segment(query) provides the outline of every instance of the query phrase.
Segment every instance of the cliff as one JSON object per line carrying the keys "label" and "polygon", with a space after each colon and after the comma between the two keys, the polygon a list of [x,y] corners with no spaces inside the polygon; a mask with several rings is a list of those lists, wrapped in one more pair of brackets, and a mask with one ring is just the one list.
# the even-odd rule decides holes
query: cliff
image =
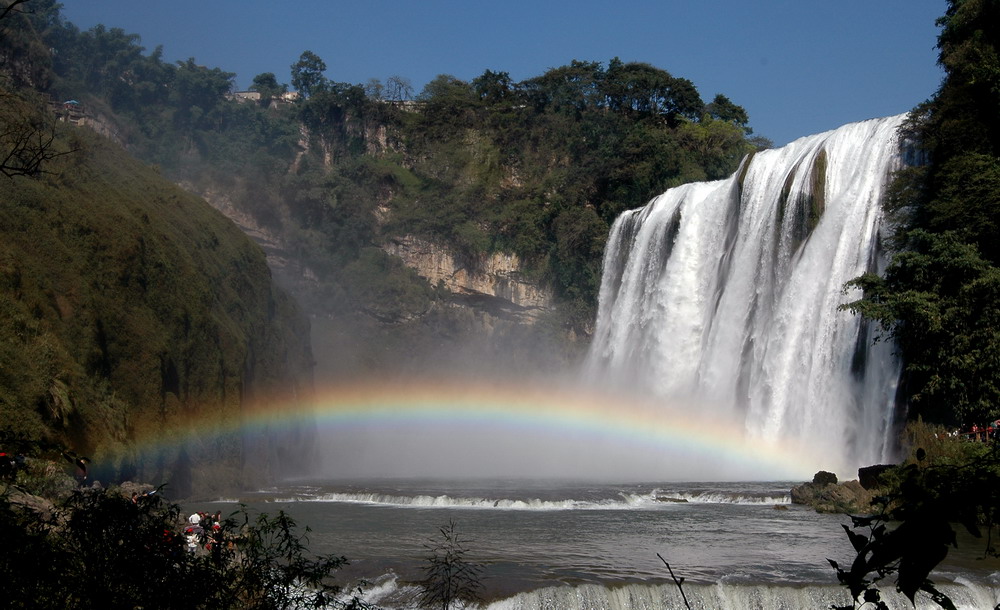
{"label": "cliff", "polygon": [[550,289],[525,278],[521,262],[516,255],[500,253],[485,255],[474,261],[464,261],[449,248],[411,236],[406,236],[390,240],[383,248],[386,252],[399,258],[433,286],[442,286],[457,295],[474,299],[482,305],[493,304],[484,308],[501,317],[506,317],[525,323],[534,323],[541,314],[554,308],[554,298]]}

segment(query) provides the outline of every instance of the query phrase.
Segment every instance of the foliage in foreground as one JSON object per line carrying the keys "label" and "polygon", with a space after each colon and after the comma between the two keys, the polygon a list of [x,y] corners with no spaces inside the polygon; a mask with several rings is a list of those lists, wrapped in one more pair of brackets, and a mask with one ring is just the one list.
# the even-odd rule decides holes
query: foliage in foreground
{"label": "foliage in foreground", "polygon": [[308,528],[301,534],[295,521],[286,514],[252,516],[243,506],[202,538],[196,553],[186,551],[180,507],[163,499],[160,494],[147,494],[135,501],[111,489],[77,489],[57,508],[27,508],[24,497],[10,487],[0,495],[0,539],[4,540],[5,551],[0,556],[0,597],[9,608],[109,609],[200,608],[222,609],[359,608],[363,603],[342,595],[339,587],[330,583],[331,574],[346,563],[345,558],[332,555],[310,557],[306,548]]}
{"label": "foliage in foreground", "polygon": [[[875,501],[875,515],[852,516],[852,527],[843,526],[857,554],[849,567],[828,560],[836,571],[840,582],[849,590],[855,603],[835,610],[870,607],[879,610],[889,608],[881,598],[880,584],[893,578],[896,589],[913,602],[920,592],[944,609],[955,608],[951,600],[937,589],[930,578],[931,571],[944,560],[950,547],[957,547],[955,523],[975,537],[984,540],[984,554],[999,557],[993,538],[1000,519],[1000,444],[967,442],[956,438],[945,442],[939,432],[936,440],[945,450],[930,457],[921,446],[914,449],[912,459],[884,477],[889,491]],[[963,455],[964,459],[957,461],[956,455]]]}

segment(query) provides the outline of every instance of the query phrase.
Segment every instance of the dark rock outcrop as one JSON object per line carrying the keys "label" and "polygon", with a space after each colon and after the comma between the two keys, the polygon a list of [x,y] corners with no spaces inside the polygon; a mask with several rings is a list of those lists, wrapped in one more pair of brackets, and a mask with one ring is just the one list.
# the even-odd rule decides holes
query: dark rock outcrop
{"label": "dark rock outcrop", "polygon": [[820,471],[811,483],[806,483],[791,488],[791,500],[793,504],[799,504],[813,507],[817,512],[830,513],[865,513],[869,512],[874,493],[866,489],[856,480],[836,484],[836,476],[824,471]]}
{"label": "dark rock outcrop", "polygon": [[814,476],[812,483],[816,485],[823,485],[836,484],[838,481],[836,474],[826,471],[818,471]]}
{"label": "dark rock outcrop", "polygon": [[896,466],[889,464],[882,464],[859,468],[858,474],[861,486],[868,490],[878,489],[884,485],[882,475]]}

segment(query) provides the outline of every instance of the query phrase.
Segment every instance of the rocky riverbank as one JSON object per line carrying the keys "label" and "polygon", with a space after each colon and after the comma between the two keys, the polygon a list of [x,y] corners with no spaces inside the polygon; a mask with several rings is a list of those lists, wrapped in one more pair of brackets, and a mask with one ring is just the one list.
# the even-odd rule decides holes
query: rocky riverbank
{"label": "rocky riverbank", "polygon": [[820,513],[840,513],[863,514],[872,512],[871,504],[875,497],[879,495],[881,486],[880,475],[892,466],[886,465],[879,465],[859,469],[859,479],[839,483],[835,474],[823,471],[817,472],[812,481],[793,487],[790,493],[792,503],[810,506]]}

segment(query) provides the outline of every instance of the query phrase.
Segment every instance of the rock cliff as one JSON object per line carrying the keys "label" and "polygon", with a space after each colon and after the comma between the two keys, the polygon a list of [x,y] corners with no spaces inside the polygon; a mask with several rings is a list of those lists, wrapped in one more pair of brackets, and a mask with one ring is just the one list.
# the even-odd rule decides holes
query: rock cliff
{"label": "rock cliff", "polygon": [[475,302],[497,316],[511,318],[524,323],[534,323],[542,313],[553,309],[553,296],[550,290],[526,278],[519,258],[514,254],[494,253],[473,261],[465,261],[448,248],[411,236],[393,239],[382,247],[385,251],[399,258],[434,286],[442,286],[460,297],[465,297],[471,302]]}

